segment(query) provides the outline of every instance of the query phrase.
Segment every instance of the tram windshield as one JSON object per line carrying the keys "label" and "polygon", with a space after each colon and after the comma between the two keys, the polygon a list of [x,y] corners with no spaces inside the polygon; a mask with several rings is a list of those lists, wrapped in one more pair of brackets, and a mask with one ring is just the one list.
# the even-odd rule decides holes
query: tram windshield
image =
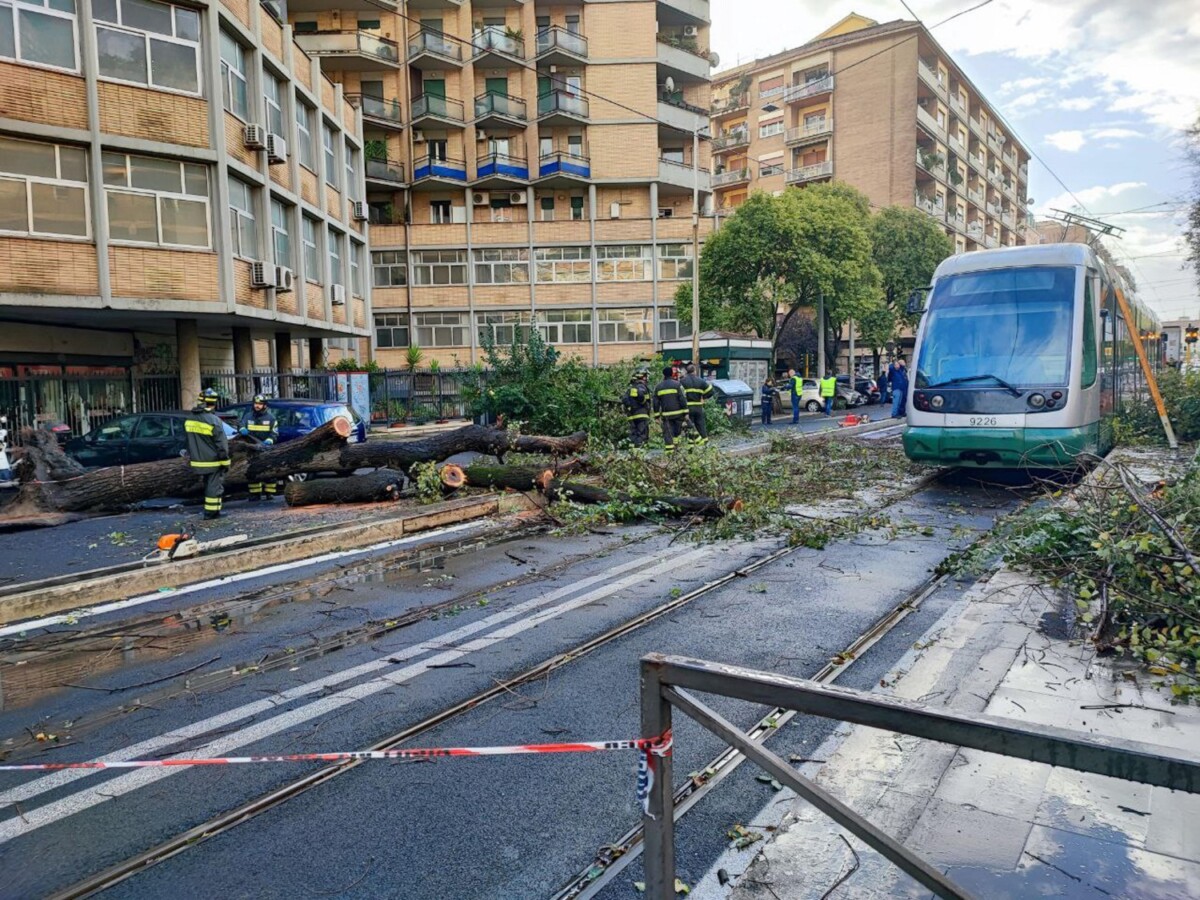
{"label": "tram windshield", "polygon": [[1071,267],[1034,267],[990,270],[947,276],[938,280],[927,311],[916,375],[917,387],[931,387],[965,379],[982,386],[999,382],[1017,386],[1064,385],[1068,382],[1071,326],[1077,271]]}

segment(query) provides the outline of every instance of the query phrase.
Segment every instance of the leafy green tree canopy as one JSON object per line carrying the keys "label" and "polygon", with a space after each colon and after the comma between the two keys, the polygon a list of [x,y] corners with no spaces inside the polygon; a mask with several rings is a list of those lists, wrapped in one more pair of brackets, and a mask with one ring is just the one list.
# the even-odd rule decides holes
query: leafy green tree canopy
{"label": "leafy green tree canopy", "polygon": [[953,253],[953,243],[936,222],[923,212],[914,208],[891,206],[882,210],[871,219],[870,228],[874,262],[878,269],[887,306],[893,311],[897,322],[914,323],[904,310],[908,294],[912,289],[928,285],[938,264]]}

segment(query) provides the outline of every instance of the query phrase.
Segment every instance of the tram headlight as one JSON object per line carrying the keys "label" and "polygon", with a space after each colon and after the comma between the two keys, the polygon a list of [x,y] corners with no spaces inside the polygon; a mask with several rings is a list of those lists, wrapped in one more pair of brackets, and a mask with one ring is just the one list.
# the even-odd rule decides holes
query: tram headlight
{"label": "tram headlight", "polygon": [[940,409],[944,406],[945,398],[941,395],[934,395],[929,399],[930,406],[934,409]]}
{"label": "tram headlight", "polygon": [[1046,397],[1039,393],[1034,393],[1029,396],[1027,401],[1030,406],[1035,409],[1042,409],[1046,404]]}

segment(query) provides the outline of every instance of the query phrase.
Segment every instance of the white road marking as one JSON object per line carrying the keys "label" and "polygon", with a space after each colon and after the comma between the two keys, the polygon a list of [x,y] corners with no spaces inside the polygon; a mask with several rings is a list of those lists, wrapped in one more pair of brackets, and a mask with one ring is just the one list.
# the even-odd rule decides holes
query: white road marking
{"label": "white road marking", "polygon": [[[456,648],[445,650],[421,661],[248,726],[188,751],[188,757],[211,757],[222,756],[410,680],[437,666],[446,664],[520,634],[554,618],[707,556],[708,550],[698,549],[649,566],[654,557],[642,557],[543,597],[539,597],[440,637],[440,643],[448,643],[551,602],[554,597],[577,592],[590,584],[638,567],[640,571],[520,620]],[[137,770],[67,796],[0,823],[1,844],[182,771],[178,768]],[[140,758],[190,735],[208,732],[230,717],[250,708],[261,711],[261,701],[127,748],[103,759]],[[0,795],[0,801],[11,802],[38,794],[74,779],[59,779],[55,776],[93,772],[98,770],[70,770],[33,781]],[[426,651],[427,647],[416,647],[302,686],[308,692],[354,675],[392,665],[387,660],[414,656]],[[41,785],[30,794],[28,789]]]}

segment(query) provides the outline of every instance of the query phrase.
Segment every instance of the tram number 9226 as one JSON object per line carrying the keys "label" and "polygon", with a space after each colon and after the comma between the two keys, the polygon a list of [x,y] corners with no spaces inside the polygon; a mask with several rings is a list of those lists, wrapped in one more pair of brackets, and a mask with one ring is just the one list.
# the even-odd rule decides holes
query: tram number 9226
{"label": "tram number 9226", "polygon": [[994,427],[998,425],[998,419],[994,416],[973,416],[969,418],[969,427]]}

